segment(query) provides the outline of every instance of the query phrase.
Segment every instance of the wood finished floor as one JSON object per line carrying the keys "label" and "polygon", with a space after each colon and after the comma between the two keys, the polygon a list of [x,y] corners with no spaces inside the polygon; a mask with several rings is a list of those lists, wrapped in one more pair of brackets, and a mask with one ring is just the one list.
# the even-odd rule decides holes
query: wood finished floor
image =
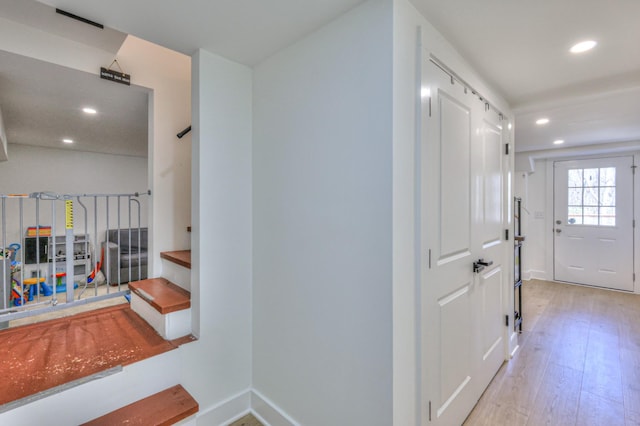
{"label": "wood finished floor", "polygon": [[520,347],[511,361],[503,365],[464,424],[469,426],[528,425],[625,426],[640,425],[640,296],[624,293],[586,287],[533,280],[523,283],[523,332],[519,337]]}
{"label": "wood finished floor", "polygon": [[247,415],[238,420],[235,421],[228,425],[229,426],[263,426],[261,422],[256,419],[252,414],[247,414]]}

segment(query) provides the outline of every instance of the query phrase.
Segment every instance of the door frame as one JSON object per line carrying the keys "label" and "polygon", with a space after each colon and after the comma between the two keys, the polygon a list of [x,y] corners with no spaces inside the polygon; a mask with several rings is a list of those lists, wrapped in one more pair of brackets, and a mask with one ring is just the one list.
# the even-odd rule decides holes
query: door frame
{"label": "door frame", "polygon": [[[545,278],[549,281],[554,281],[554,263],[555,263],[553,230],[554,212],[554,188],[555,184],[554,169],[554,162],[559,161],[584,160],[623,156],[633,156],[635,166],[640,165],[640,151],[634,150],[604,152],[600,154],[584,155],[579,154],[564,156],[559,155],[546,158],[546,183],[545,216],[545,226],[548,232],[545,242]],[[640,294],[640,260],[638,254],[640,247],[640,221],[638,221],[638,214],[640,211],[640,184],[637,180],[640,173],[636,168],[636,172],[633,176],[633,216],[636,221],[636,225],[633,230],[634,272],[636,275],[633,292],[635,294]],[[582,285],[580,284],[575,284],[567,283],[571,285]]]}

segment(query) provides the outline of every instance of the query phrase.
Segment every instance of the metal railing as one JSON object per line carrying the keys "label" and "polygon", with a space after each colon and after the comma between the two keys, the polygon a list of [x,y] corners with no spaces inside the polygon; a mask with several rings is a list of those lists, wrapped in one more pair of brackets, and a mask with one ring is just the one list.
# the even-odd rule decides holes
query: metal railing
{"label": "metal railing", "polygon": [[0,195],[0,274],[0,328],[7,328],[8,321],[128,294],[127,282],[147,278],[148,229],[146,224],[149,208],[150,190],[140,193],[118,194],[59,194],[48,192]]}

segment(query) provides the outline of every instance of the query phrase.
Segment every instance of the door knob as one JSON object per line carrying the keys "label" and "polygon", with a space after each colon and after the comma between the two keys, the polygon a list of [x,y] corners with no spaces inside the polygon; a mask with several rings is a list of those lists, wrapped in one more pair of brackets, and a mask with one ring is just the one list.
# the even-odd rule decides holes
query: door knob
{"label": "door knob", "polygon": [[560,229],[556,228],[555,231],[558,235],[559,234],[563,231]]}
{"label": "door knob", "polygon": [[478,273],[485,269],[485,267],[489,266],[493,264],[493,261],[485,261],[483,258],[479,259],[473,263],[473,271],[474,273]]}

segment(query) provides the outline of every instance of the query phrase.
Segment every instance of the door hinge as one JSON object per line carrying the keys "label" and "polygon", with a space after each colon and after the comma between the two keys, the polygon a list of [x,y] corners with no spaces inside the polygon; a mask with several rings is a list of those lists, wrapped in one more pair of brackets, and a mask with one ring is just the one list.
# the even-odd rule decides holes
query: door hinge
{"label": "door hinge", "polygon": [[432,100],[431,96],[429,96],[428,103],[429,113],[429,117],[433,116],[432,115]]}
{"label": "door hinge", "polygon": [[510,146],[511,145],[507,143],[506,145],[505,143],[505,155],[509,155]]}
{"label": "door hinge", "polygon": [[505,324],[508,328],[509,324],[509,315],[505,315]]}
{"label": "door hinge", "polygon": [[634,165],[631,166],[632,172],[632,174],[635,174],[636,170],[638,166]]}
{"label": "door hinge", "polygon": [[509,241],[509,229],[505,229],[505,240],[508,241]]}
{"label": "door hinge", "polygon": [[428,415],[429,421],[432,421],[431,408],[431,401],[429,401],[428,406]]}
{"label": "door hinge", "polygon": [[632,227],[635,228],[636,226],[636,221],[634,218],[632,221]]}
{"label": "door hinge", "polygon": [[636,275],[637,274],[633,273],[633,282],[637,281],[636,280]]}
{"label": "door hinge", "polygon": [[429,249],[428,252],[428,268],[431,269],[431,249]]}

